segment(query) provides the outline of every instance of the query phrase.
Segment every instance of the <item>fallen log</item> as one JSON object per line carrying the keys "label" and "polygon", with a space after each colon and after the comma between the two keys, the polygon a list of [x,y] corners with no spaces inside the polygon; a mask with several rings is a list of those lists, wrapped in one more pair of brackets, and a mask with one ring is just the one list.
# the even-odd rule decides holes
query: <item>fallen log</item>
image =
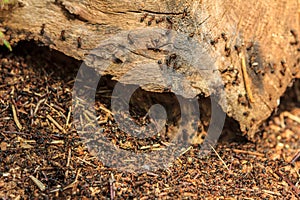
{"label": "fallen log", "polygon": [[[145,110],[149,105],[159,102],[165,105],[173,105],[170,92],[177,93],[175,85],[157,86],[158,77],[156,71],[163,65],[169,67],[178,74],[182,75],[181,80],[188,80],[187,84],[183,85],[182,91],[191,91],[191,93],[177,94],[183,97],[200,96],[205,105],[200,108],[201,113],[207,113],[206,119],[211,116],[206,107],[210,107],[210,102],[204,99],[218,92],[207,87],[207,80],[211,84],[216,81],[213,72],[217,71],[223,81],[226,94],[226,104],[218,102],[227,116],[237,121],[243,134],[252,140],[259,127],[279,105],[280,97],[296,78],[300,77],[299,33],[300,29],[300,5],[299,1],[280,0],[276,1],[236,1],[225,0],[201,1],[174,0],[162,1],[121,1],[97,0],[93,1],[47,0],[43,1],[31,0],[23,0],[15,2],[0,13],[1,27],[11,45],[23,40],[33,40],[80,61],[85,60],[87,65],[103,75],[110,75],[112,79],[126,85],[139,85],[143,91],[135,99]],[[188,59],[187,53],[177,56],[169,49],[155,40],[155,35],[164,36],[171,40],[174,48],[177,40],[184,41],[183,46],[189,47],[196,42],[201,48],[201,62],[212,64],[216,67],[206,75],[204,68],[200,74],[193,71]],[[110,52],[109,62],[109,68],[104,69],[92,60],[91,49],[99,56],[99,44],[103,44],[111,38],[115,41],[118,34],[123,34],[123,40],[118,41],[128,49],[127,55],[135,61],[130,62],[119,50]],[[152,66],[147,71],[147,77],[151,84],[144,85],[135,78],[124,78],[124,74],[138,65],[144,65]],[[180,112],[180,107],[175,105],[170,115],[175,118]],[[142,77],[145,72],[145,68],[137,69],[134,73]],[[137,42],[139,46],[139,51],[130,51]],[[208,124],[203,122],[202,126],[207,130]],[[205,76],[212,76],[211,79],[204,79]]]}

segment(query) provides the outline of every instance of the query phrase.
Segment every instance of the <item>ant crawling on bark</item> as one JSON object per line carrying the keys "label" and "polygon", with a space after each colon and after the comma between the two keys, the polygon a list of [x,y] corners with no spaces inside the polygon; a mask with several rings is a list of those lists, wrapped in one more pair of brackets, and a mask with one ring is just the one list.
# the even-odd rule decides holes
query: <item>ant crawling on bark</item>
{"label": "ant crawling on bark", "polygon": [[153,14],[147,23],[149,27],[152,23],[152,22],[155,18],[155,16]]}
{"label": "ant crawling on bark", "polygon": [[161,17],[161,18],[156,19],[156,24],[158,24],[164,21],[165,21],[165,17]]}
{"label": "ant crawling on bark", "polygon": [[148,15],[148,13],[145,13],[140,19],[141,24],[143,21],[144,23],[145,18],[146,19]]}
{"label": "ant crawling on bark", "polygon": [[82,42],[81,37],[78,37],[77,40],[77,48],[81,48],[82,44]]}
{"label": "ant crawling on bark", "polygon": [[62,30],[61,32],[60,39],[63,41],[67,40],[66,39],[65,34],[65,30]]}
{"label": "ant crawling on bark", "polygon": [[45,24],[43,23],[41,27],[40,34],[40,35],[44,35],[45,31]]}

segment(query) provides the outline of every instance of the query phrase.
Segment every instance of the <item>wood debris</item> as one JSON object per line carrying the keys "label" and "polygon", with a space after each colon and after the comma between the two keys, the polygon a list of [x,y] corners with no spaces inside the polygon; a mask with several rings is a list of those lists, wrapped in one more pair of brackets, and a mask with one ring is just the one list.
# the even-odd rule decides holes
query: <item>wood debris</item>
{"label": "wood debris", "polygon": [[21,129],[22,131],[22,126],[18,118],[16,108],[14,104],[12,102],[11,106],[13,114],[13,118],[15,122],[15,123],[20,131]]}
{"label": "wood debris", "polygon": [[41,191],[45,191],[46,187],[43,183],[33,176],[31,174],[29,177],[36,185]]}

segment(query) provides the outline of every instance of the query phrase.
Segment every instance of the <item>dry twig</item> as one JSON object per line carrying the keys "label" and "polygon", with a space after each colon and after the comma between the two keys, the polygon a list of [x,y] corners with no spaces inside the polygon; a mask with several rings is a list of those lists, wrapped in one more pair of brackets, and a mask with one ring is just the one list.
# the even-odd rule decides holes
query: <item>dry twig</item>
{"label": "dry twig", "polygon": [[247,71],[246,64],[245,55],[241,55],[241,66],[244,82],[246,91],[250,102],[253,103],[254,103],[254,100],[250,85],[251,81],[250,82],[249,77]]}
{"label": "dry twig", "polygon": [[291,161],[291,163],[293,163],[297,161],[300,157],[300,150],[293,158]]}
{"label": "dry twig", "polygon": [[30,175],[29,178],[31,178],[31,179],[38,187],[41,191],[44,191],[46,188],[46,186],[40,181],[36,178],[34,176]]}
{"label": "dry twig", "polygon": [[115,179],[113,173],[111,173],[111,177],[109,179],[110,195],[110,199],[113,200],[114,200],[115,194],[114,185]]}
{"label": "dry twig", "polygon": [[294,115],[289,112],[285,111],[287,112],[284,112],[280,114],[281,123],[281,127],[284,128],[285,128],[284,117],[285,119],[285,117],[290,119],[300,124],[300,119],[299,117]]}
{"label": "dry twig", "polygon": [[13,118],[15,122],[15,123],[20,131],[21,129],[22,131],[22,126],[18,118],[16,108],[14,104],[12,103],[11,105],[13,114]]}
{"label": "dry twig", "polygon": [[212,145],[209,144],[212,149],[221,161],[225,167],[230,173],[232,171],[230,170],[225,162],[220,156],[217,152]]}
{"label": "dry twig", "polygon": [[58,129],[64,133],[66,133],[66,132],[63,128],[63,127],[59,125],[60,124],[49,115],[47,115],[47,119],[49,119]]}
{"label": "dry twig", "polygon": [[287,183],[291,186],[292,190],[295,194],[295,195],[299,197],[300,195],[300,190],[288,179],[284,176],[277,170],[275,173],[279,176]]}
{"label": "dry twig", "polygon": [[263,157],[265,157],[265,155],[261,153],[254,152],[248,151],[237,149],[233,149],[233,152],[238,153],[242,153],[252,155]]}

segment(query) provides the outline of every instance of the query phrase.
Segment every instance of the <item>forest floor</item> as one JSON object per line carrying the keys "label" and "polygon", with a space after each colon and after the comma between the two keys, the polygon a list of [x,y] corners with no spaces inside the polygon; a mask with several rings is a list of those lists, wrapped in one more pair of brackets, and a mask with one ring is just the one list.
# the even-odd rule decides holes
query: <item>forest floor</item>
{"label": "forest floor", "polygon": [[[71,112],[72,100],[72,88],[78,67],[78,63],[63,59],[55,52],[51,52],[45,47],[31,47],[31,44],[24,43],[14,48],[14,53],[10,53],[4,48],[0,48],[0,197],[4,199],[159,199],[290,199],[296,199],[300,197],[300,159],[294,159],[300,151],[300,117],[299,82],[289,89],[282,98],[279,109],[261,128],[254,143],[245,139],[231,142],[220,142],[210,154],[204,158],[199,157],[199,149],[196,145],[177,159],[166,169],[139,174],[126,172],[104,166],[102,162],[90,153],[81,140],[73,125]],[[108,128],[110,124],[102,124]]]}

